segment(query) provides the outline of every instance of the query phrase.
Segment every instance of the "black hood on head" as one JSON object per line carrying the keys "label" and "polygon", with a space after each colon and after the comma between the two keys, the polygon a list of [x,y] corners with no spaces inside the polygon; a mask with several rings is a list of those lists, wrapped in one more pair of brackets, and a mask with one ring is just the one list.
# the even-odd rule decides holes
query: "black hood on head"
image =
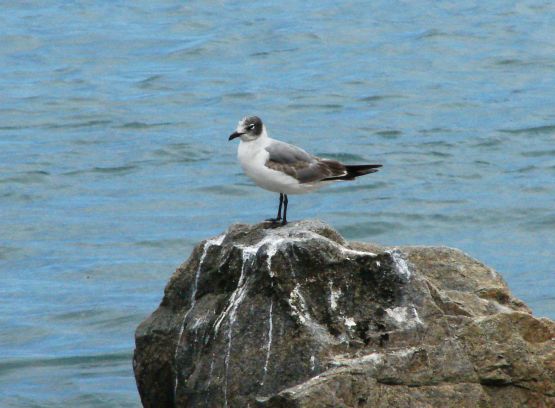
{"label": "black hood on head", "polygon": [[244,118],[240,123],[238,127],[239,131],[234,132],[229,136],[229,140],[232,140],[243,135],[247,135],[250,136],[246,139],[253,140],[262,134],[263,128],[263,124],[260,118],[256,116],[252,116]]}
{"label": "black hood on head", "polygon": [[255,116],[250,116],[252,117],[247,117],[244,121],[244,125],[247,130],[249,126],[254,125],[254,127],[251,131],[249,128],[248,132],[256,136],[259,136],[262,132],[263,128],[263,124],[261,119],[259,117]]}

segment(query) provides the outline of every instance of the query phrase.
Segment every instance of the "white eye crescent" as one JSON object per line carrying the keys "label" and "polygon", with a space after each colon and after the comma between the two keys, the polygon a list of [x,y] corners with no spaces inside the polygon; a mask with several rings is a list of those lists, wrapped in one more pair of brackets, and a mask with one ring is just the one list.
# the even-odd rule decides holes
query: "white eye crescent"
{"label": "white eye crescent", "polygon": [[255,128],[255,125],[254,124],[250,124],[247,128],[247,129],[251,130]]}

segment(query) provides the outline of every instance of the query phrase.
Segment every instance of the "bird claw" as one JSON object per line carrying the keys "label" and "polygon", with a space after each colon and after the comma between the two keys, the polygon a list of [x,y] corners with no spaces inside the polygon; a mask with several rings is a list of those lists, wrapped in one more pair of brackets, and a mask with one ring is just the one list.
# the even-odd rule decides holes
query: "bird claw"
{"label": "bird claw", "polygon": [[287,225],[288,221],[281,218],[271,218],[265,220],[269,225],[265,228],[272,228],[272,229],[280,227]]}

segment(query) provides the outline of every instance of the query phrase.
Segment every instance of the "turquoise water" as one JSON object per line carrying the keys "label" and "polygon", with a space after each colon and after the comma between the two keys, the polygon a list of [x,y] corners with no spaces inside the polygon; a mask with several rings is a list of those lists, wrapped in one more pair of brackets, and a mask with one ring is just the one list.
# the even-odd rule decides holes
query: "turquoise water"
{"label": "turquoise water", "polygon": [[253,223],[274,215],[278,196],[255,188],[236,164],[236,144],[226,141],[240,117],[256,113],[266,122],[271,136],[299,145],[314,153],[354,163],[383,162],[384,170],[352,183],[337,185],[308,196],[290,196],[289,219],[319,218],[335,226],[346,238],[388,244],[441,244],[460,248],[500,271],[516,295],[528,303],[537,315],[555,317],[555,91],[555,5],[541,1],[443,2],[354,2],[342,6],[325,1],[314,7],[289,1],[236,5],[225,2],[74,2],[6,1],[0,19],[0,303],[0,407],[133,407],[139,405],[131,367],[134,328],[159,304],[166,281],[199,240],[221,233],[231,222]]}

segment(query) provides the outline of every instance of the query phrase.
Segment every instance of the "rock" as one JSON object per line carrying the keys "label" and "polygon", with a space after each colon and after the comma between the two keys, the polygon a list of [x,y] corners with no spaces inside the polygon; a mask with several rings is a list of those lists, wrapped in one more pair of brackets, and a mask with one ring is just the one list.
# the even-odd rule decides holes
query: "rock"
{"label": "rock", "polygon": [[336,231],[319,221],[305,221],[267,230],[264,225],[232,225],[225,234],[200,243],[185,263],[179,267],[167,285],[160,307],[137,328],[134,370],[143,405],[149,407],[378,407],[555,407],[555,323],[549,319],[535,318],[525,304],[513,296],[498,273],[458,250],[441,247],[416,247],[386,248],[368,244],[346,242]]}

